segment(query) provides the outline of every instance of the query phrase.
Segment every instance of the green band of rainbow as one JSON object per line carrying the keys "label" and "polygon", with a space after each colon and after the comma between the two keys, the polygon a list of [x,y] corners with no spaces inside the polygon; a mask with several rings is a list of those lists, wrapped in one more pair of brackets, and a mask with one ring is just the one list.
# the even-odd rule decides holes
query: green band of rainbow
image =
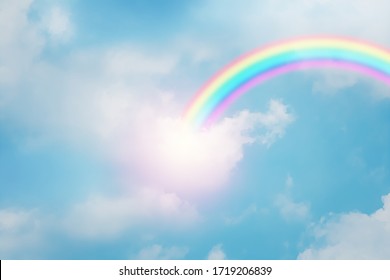
{"label": "green band of rainbow", "polygon": [[231,103],[254,86],[271,78],[289,72],[309,68],[334,67],[343,68],[362,73],[382,81],[390,85],[390,52],[384,49],[364,42],[341,38],[306,38],[277,44],[263,49],[256,50],[240,58],[222,70],[203,86],[189,105],[184,114],[184,119],[197,126],[210,125],[216,120]]}

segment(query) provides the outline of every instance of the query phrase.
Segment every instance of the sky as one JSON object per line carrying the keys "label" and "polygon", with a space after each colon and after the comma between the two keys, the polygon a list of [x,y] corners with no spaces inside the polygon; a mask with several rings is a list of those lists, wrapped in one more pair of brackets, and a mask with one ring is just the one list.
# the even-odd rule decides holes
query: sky
{"label": "sky", "polygon": [[240,55],[276,41],[314,35],[348,36],[390,48],[389,19],[390,2],[383,0],[316,0],[214,1],[144,0],[123,1],[0,0],[0,259],[390,259],[390,88],[367,77],[344,70],[328,69],[307,70],[285,74],[256,87],[235,102],[213,126],[202,132],[190,129],[181,117],[191,98],[217,72]]}

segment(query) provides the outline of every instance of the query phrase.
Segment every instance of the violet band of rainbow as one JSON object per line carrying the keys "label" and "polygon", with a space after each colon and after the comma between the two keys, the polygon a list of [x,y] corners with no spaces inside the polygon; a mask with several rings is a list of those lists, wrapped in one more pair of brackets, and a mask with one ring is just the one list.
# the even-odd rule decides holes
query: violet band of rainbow
{"label": "violet band of rainbow", "polygon": [[386,50],[364,42],[341,38],[311,38],[292,41],[272,46],[265,49],[256,50],[238,59],[218,73],[207,83],[202,88],[190,103],[184,114],[184,119],[197,126],[211,125],[227,108],[233,101],[256,85],[276,76],[293,71],[310,68],[332,67],[343,68],[364,74],[389,84],[390,78],[390,52]]}
{"label": "violet band of rainbow", "polygon": [[316,61],[301,61],[276,68],[270,71],[263,75],[254,78],[237,89],[225,98],[208,117],[204,122],[204,126],[208,127],[217,120],[230,105],[242,95],[257,85],[268,80],[280,75],[293,71],[298,70],[302,70],[310,68],[341,68],[350,70],[355,72],[364,74],[371,77],[375,78],[384,82],[390,86],[390,75],[383,73],[371,68],[366,67],[362,65],[354,64],[350,62],[340,61],[324,61],[318,60]]}

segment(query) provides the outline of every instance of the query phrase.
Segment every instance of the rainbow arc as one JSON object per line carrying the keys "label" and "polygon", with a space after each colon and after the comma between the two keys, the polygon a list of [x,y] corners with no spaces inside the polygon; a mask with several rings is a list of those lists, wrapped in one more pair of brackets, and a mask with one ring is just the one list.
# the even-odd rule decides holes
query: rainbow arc
{"label": "rainbow arc", "polygon": [[277,76],[294,71],[312,68],[343,68],[366,75],[390,85],[390,51],[366,42],[342,38],[322,37],[318,38],[306,38],[288,41],[255,50],[239,58],[216,74],[210,81],[205,84],[192,100],[184,113],[184,119],[196,126],[208,126],[215,122],[231,104],[246,92],[255,86]]}

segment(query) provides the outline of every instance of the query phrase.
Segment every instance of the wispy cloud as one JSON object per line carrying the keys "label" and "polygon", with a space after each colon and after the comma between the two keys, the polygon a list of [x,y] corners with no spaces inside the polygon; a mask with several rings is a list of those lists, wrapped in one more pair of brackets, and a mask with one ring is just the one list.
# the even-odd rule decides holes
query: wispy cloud
{"label": "wispy cloud", "polygon": [[283,218],[288,221],[305,221],[310,215],[310,205],[305,202],[299,202],[295,201],[292,197],[294,182],[292,175],[288,175],[285,182],[285,191],[277,195],[274,202],[280,213]]}
{"label": "wispy cloud", "polygon": [[237,216],[226,217],[224,220],[227,225],[235,225],[239,224],[247,218],[252,215],[253,215],[260,212],[259,211],[256,206],[255,204],[251,204],[251,205],[242,211],[242,213]]}
{"label": "wispy cloud", "polygon": [[37,250],[41,252],[45,249],[43,245],[44,243],[43,235],[46,226],[40,214],[37,210],[9,209],[0,209],[0,258],[4,259],[21,258],[36,258],[41,254],[37,254]]}
{"label": "wispy cloud", "polygon": [[63,8],[59,6],[54,6],[49,9],[46,13],[41,20],[41,28],[47,32],[51,40],[58,42],[65,42],[69,41],[74,34],[74,27],[71,21],[69,12]]}
{"label": "wispy cloud", "polygon": [[309,207],[307,203],[297,202],[293,200],[292,199],[292,198],[285,194],[282,194],[278,195],[275,201],[276,206],[278,207],[281,214],[284,219],[289,220],[304,220],[308,217],[310,212]]}

